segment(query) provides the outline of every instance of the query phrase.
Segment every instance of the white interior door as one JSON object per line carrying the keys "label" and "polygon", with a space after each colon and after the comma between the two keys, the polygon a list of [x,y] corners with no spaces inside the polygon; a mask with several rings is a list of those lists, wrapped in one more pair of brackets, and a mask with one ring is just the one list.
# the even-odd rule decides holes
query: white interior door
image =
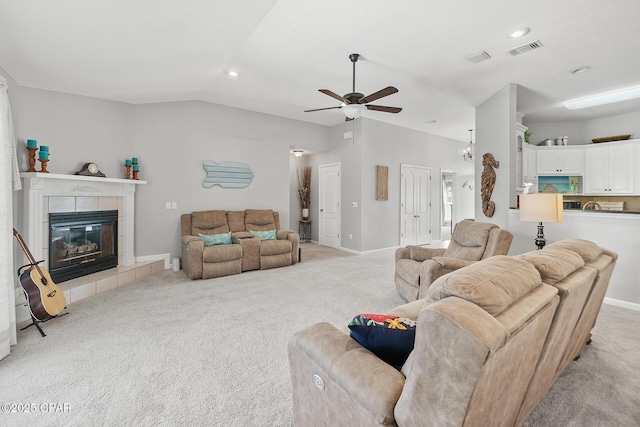
{"label": "white interior door", "polygon": [[337,248],[341,247],[341,241],[340,237],[341,227],[340,205],[341,189],[340,164],[320,165],[319,170],[319,244]]}
{"label": "white interior door", "polygon": [[401,216],[400,246],[413,245],[421,245],[430,243],[431,239],[430,220],[430,192],[431,172],[430,168],[406,165],[401,165]]}

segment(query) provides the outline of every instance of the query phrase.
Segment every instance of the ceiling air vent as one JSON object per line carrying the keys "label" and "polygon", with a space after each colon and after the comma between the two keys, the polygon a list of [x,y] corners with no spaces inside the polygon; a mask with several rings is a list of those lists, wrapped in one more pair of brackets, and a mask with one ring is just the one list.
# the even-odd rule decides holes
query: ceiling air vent
{"label": "ceiling air vent", "polygon": [[491,58],[490,54],[485,51],[482,51],[482,52],[468,56],[466,59],[471,62],[475,64],[489,59]]}
{"label": "ceiling air vent", "polygon": [[539,40],[537,40],[532,42],[528,43],[507,51],[511,56],[515,56],[543,47],[543,43]]}

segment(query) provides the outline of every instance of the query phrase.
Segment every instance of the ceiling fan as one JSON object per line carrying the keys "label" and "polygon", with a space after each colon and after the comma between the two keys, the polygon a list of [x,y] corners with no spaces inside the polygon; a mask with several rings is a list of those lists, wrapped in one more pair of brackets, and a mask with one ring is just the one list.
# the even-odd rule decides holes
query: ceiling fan
{"label": "ceiling fan", "polygon": [[371,105],[368,103],[398,92],[397,88],[390,86],[366,96],[355,91],[355,65],[360,55],[356,53],[348,55],[353,65],[353,87],[352,92],[341,96],[327,89],[319,89],[319,91],[340,101],[343,105],[339,106],[322,108],[309,110],[305,110],[305,112],[310,112],[334,109],[341,109],[346,116],[346,121],[350,121],[360,116],[365,110],[371,110],[392,113],[399,113],[403,108],[375,105]]}

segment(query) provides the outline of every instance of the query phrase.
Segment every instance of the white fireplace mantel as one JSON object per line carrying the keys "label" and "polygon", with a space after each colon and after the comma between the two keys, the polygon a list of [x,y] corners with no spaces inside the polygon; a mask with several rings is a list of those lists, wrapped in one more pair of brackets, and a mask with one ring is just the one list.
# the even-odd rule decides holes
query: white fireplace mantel
{"label": "white fireplace mantel", "polygon": [[105,178],[85,176],[30,172],[25,172],[20,174],[23,181],[23,229],[21,233],[36,260],[44,259],[45,235],[43,224],[48,222],[48,218],[43,217],[50,212],[44,204],[45,197],[89,197],[93,196],[104,197],[120,197],[122,201],[123,240],[122,251],[124,265],[130,265],[135,263],[134,245],[134,198],[137,185],[147,184],[147,181],[124,179]]}

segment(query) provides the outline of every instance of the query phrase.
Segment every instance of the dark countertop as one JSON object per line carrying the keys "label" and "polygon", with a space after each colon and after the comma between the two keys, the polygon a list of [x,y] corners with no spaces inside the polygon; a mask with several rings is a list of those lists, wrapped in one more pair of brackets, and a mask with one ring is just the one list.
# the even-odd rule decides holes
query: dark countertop
{"label": "dark countertop", "polygon": [[589,209],[585,210],[581,209],[564,209],[564,211],[578,211],[587,212],[608,213],[621,213],[636,214],[640,214],[640,211],[624,210],[620,211],[616,210],[601,210]]}

